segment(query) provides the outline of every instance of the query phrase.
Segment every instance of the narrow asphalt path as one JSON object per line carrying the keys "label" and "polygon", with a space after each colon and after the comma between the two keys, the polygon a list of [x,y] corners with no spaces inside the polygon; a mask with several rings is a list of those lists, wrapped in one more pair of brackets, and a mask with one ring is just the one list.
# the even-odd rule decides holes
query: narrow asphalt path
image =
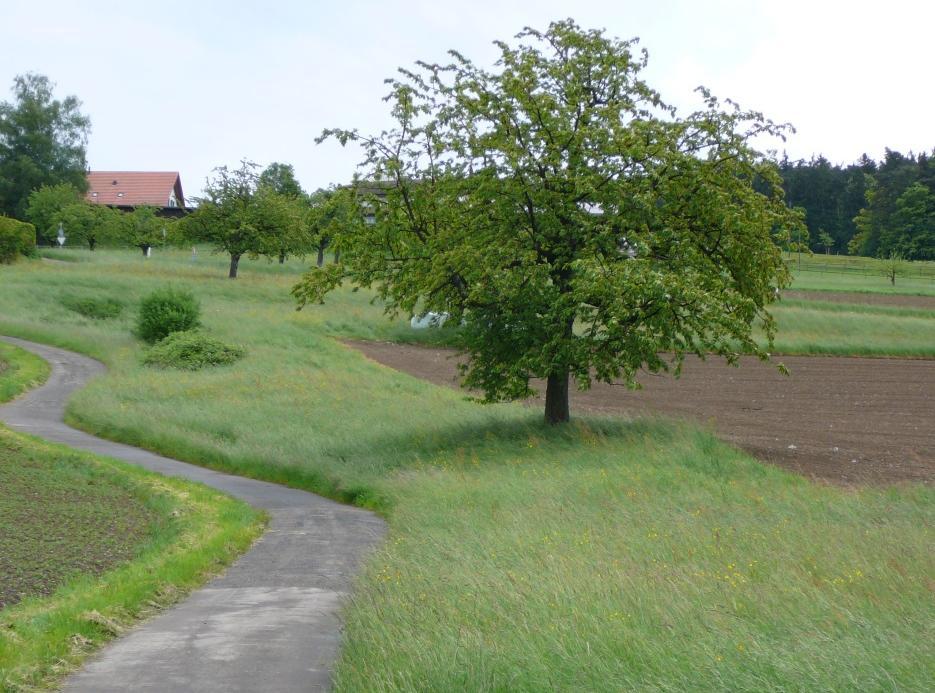
{"label": "narrow asphalt path", "polygon": [[64,425],[63,414],[68,395],[105,370],[101,363],[71,352],[5,336],[4,340],[33,352],[51,363],[52,371],[47,383],[0,408],[0,420],[15,429],[82,450],[117,458],[156,472],[204,483],[270,512],[270,527],[261,539],[223,574],[180,603],[114,641],[65,682],[65,690],[95,693],[114,691],[251,691],[280,692],[328,690],[340,642],[339,608],[363,559],[382,539],[386,526],[376,515],[302,491],[221,473],[163,457],[140,449],[100,439]]}

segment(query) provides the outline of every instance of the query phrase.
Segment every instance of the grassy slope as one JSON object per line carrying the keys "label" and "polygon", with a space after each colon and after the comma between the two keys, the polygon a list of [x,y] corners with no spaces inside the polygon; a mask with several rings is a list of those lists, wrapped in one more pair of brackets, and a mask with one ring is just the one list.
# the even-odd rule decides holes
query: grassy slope
{"label": "grassy slope", "polygon": [[[0,428],[0,604],[5,593],[8,605],[0,610],[0,691],[52,686],[91,652],[135,621],[173,602],[233,560],[262,530],[262,516],[244,504],[196,484],[162,477],[116,461],[76,452]],[[0,357],[12,367],[0,371],[0,402],[46,378],[49,364],[28,352],[0,342]],[[15,592],[17,603],[9,604]]]}
{"label": "grassy slope", "polygon": [[4,342],[0,342],[0,403],[10,400],[25,391],[44,382],[47,378],[50,370],[48,364],[42,359],[28,352]]}
{"label": "grassy slope", "polygon": [[[371,562],[347,611],[346,644],[337,676],[340,689],[587,689],[721,687],[745,689],[923,688],[933,675],[931,633],[935,610],[926,581],[935,569],[931,550],[935,492],[924,488],[845,490],[818,486],[757,463],[698,429],[589,419],[558,431],[539,424],[539,412],[508,405],[484,406],[368,362],[325,335],[394,336],[405,329],[380,322],[363,293],[340,292],[328,306],[294,313],[286,295],[297,268],[248,263],[238,283],[224,280],[221,260],[143,260],[110,252],[93,265],[18,267],[0,301],[0,329],[40,337],[105,356],[114,370],[75,398],[70,415],[84,427],[186,458],[289,483],[378,507],[390,518],[391,538]],[[189,375],[140,368],[138,346],[126,335],[131,315],[104,324],[83,320],[56,308],[55,293],[67,290],[136,298],[169,276],[192,287],[204,301],[206,326],[221,339],[246,344],[248,355],[240,366]]]}

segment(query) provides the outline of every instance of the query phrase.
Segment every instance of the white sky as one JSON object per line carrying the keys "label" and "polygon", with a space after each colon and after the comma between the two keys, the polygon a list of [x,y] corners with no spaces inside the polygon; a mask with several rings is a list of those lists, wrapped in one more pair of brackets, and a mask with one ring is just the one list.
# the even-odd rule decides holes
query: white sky
{"label": "white sky", "polygon": [[878,159],[886,146],[905,152],[935,148],[932,32],[935,4],[928,0],[849,1],[631,0],[548,0],[444,2],[440,0],[331,1],[269,0],[264,4],[239,0],[183,2],[3,0],[0,9],[0,99],[9,100],[13,76],[29,71],[46,74],[58,85],[57,96],[77,94],[93,122],[87,157],[93,170],[180,170],[186,195],[197,194],[211,168],[248,158],[264,165],[276,160],[294,164],[301,183],[309,190],[350,179],[359,158],[358,151],[330,142],[315,146],[314,139],[324,127],[345,127],[373,133],[389,125],[383,80],[416,60],[443,61],[451,47],[487,66],[497,57],[491,40],[509,39],[526,24],[544,29],[550,21],[571,16],[585,28],[603,28],[622,39],[638,36],[651,55],[645,78],[666,100],[687,111],[698,105],[692,90],[700,84],[798,129],[784,147],[793,159],[823,153],[834,162],[849,163],[865,152]]}

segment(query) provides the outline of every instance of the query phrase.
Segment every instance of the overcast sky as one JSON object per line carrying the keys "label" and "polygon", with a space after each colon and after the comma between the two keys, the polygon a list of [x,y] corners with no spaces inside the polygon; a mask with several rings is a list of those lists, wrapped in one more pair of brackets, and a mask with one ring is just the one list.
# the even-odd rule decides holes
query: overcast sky
{"label": "overcast sky", "polygon": [[651,56],[646,78],[668,101],[687,111],[698,105],[693,89],[702,84],[777,121],[790,122],[798,129],[784,147],[793,159],[822,153],[837,163],[849,163],[865,152],[878,159],[885,148],[919,151],[935,148],[932,29],[935,24],[935,4],[927,0],[850,1],[630,0],[548,0],[443,2],[439,0],[328,1],[222,2],[176,2],[3,0],[0,12],[0,99],[9,100],[13,76],[29,71],[46,74],[58,85],[57,95],[77,94],[93,124],[87,155],[92,170],[179,170],[187,196],[197,193],[213,167],[248,158],[265,165],[273,161],[292,163],[306,189],[347,181],[353,173],[360,153],[331,142],[315,146],[314,139],[323,128],[337,126],[375,133],[388,125],[383,79],[416,60],[443,61],[452,47],[480,64],[491,65],[497,54],[490,41],[510,38],[525,25],[544,29],[550,21],[571,16],[585,28],[603,28],[618,38],[638,37]]}

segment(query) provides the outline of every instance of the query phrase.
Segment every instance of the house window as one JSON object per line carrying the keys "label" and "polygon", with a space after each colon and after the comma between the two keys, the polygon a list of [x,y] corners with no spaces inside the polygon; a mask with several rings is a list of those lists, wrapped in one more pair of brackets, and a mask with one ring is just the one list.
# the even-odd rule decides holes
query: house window
{"label": "house window", "polygon": [[174,198],[170,198],[168,202],[168,207],[170,208],[174,208],[178,205],[176,205],[176,201]]}

